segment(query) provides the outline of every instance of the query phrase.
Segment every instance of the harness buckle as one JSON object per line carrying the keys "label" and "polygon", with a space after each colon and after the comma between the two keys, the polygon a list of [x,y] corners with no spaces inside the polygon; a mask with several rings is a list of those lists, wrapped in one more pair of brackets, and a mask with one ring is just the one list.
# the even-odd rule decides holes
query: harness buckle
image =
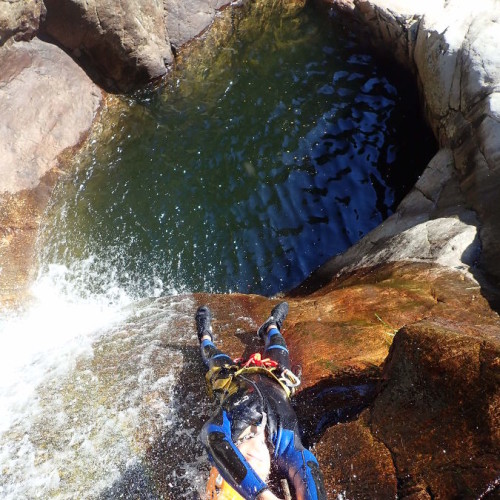
{"label": "harness buckle", "polygon": [[301,384],[301,382],[300,378],[289,369],[285,368],[286,369],[282,369],[279,379],[281,381],[288,387],[291,389],[295,389],[297,387]]}

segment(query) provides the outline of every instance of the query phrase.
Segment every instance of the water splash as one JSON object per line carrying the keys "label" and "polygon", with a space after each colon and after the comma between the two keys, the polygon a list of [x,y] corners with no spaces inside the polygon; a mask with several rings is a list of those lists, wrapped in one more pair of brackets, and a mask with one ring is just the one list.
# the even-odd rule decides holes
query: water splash
{"label": "water splash", "polygon": [[[191,498],[194,491],[203,487],[202,480],[193,480],[207,466],[197,436],[201,422],[189,425],[187,416],[193,409],[175,393],[179,378],[190,362],[196,365],[196,377],[191,394],[197,394],[200,374],[196,337],[191,326],[192,304],[189,296],[147,300],[132,302],[128,296],[110,285],[109,294],[83,298],[66,267],[50,266],[50,273],[39,277],[33,289],[34,298],[31,306],[19,316],[3,317],[0,324],[0,333],[3,345],[0,378],[0,470],[0,497],[5,498],[91,498],[104,495],[114,499],[117,491],[130,488],[130,484],[143,484],[148,492],[171,490],[179,497]],[[155,468],[164,472],[163,477],[152,478],[151,463],[166,459],[164,449],[177,441],[164,438],[175,435],[186,447],[172,462]],[[206,417],[201,403],[195,408],[199,418]],[[180,327],[183,321],[190,321],[185,328]]]}
{"label": "water splash", "polygon": [[105,329],[124,316],[124,309],[130,302],[129,297],[112,285],[106,295],[83,297],[78,287],[78,279],[74,279],[75,273],[60,265],[50,265],[47,273],[39,276],[31,290],[32,300],[20,311],[5,313],[0,317],[0,335],[2,346],[0,357],[0,432],[4,431],[15,419],[12,411],[22,413],[21,409],[32,400],[37,384],[48,373],[56,374],[67,370],[73,366],[75,358],[90,351],[92,342],[101,330]]}

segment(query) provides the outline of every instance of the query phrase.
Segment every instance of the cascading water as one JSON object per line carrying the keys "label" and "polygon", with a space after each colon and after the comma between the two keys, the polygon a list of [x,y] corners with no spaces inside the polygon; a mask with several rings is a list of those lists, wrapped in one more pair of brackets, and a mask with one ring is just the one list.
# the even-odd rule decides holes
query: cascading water
{"label": "cascading water", "polygon": [[[187,410],[194,409],[199,417],[206,416],[199,380],[191,392],[198,404],[185,408],[186,400],[180,400],[174,389],[182,371],[195,362],[194,353],[196,342],[189,326],[182,333],[174,322],[194,306],[188,297],[152,300],[120,308],[89,301],[75,304],[50,297],[19,321],[11,321],[3,332],[19,339],[11,347],[15,353],[22,352],[23,357],[13,356],[14,362],[2,366],[2,382],[0,396],[2,405],[0,462],[2,469],[0,492],[1,498],[118,498],[125,488],[125,498],[133,498],[130,483],[152,494],[158,487],[155,483],[141,484],[148,475],[140,472],[141,459],[166,436],[182,438],[179,456],[166,458],[170,463],[156,469],[168,469],[165,479],[179,496],[192,499],[193,491],[202,491],[203,480],[199,472],[206,469],[193,424],[185,426]],[[51,330],[47,335],[49,342],[36,342],[36,334],[42,330]],[[199,374],[203,368],[198,365],[192,371]],[[45,309],[46,304],[54,304],[54,308]]]}
{"label": "cascading water", "polygon": [[[123,99],[111,128],[89,144],[66,179],[57,188],[39,240],[40,272],[32,291],[33,299],[23,312],[0,316],[0,333],[3,345],[0,366],[0,498],[157,498],[195,498],[202,490],[207,466],[196,435],[210,408],[203,394],[202,373],[192,321],[195,305],[187,293],[238,291],[271,294],[294,287],[326,259],[342,251],[381,222],[413,184],[429,150],[411,141],[421,135],[415,112],[393,81],[340,25],[322,19],[307,8],[295,16],[269,15],[264,25],[255,11],[240,21],[223,48],[215,49],[209,61],[191,58],[172,74],[167,86]],[[244,329],[256,329],[251,320],[242,318]]]}

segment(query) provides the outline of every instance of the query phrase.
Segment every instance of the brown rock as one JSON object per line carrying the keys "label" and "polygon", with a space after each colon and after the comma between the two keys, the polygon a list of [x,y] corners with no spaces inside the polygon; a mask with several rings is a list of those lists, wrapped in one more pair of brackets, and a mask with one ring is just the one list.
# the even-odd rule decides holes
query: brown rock
{"label": "brown rock", "polygon": [[500,329],[492,332],[478,324],[457,322],[435,318],[404,327],[396,336],[383,374],[388,380],[387,385],[375,401],[372,417],[372,428],[377,438],[383,441],[391,451],[400,481],[399,494],[403,497],[422,489],[426,491],[434,498],[478,498],[497,477],[500,469],[500,412],[499,363]]}
{"label": "brown rock", "polygon": [[339,424],[328,429],[314,450],[320,464],[325,480],[325,486],[330,498],[369,499],[386,499],[397,498],[397,476],[390,452],[380,441],[373,436],[367,421],[367,412],[357,420],[353,422]]}
{"label": "brown rock", "polygon": [[165,24],[163,3],[142,0],[137,2],[131,0],[106,2],[74,0],[46,0],[47,16],[42,28],[77,57],[82,57],[99,70],[108,79],[108,83],[124,88],[133,84],[145,83],[166,73],[166,65],[170,64],[173,60]]}
{"label": "brown rock", "polygon": [[45,15],[46,9],[42,0],[9,0],[0,3],[0,47],[11,37],[18,41],[31,39],[36,33],[39,27],[41,18]]}
{"label": "brown rock", "polygon": [[27,285],[32,281],[35,270],[33,264],[35,260],[35,243],[41,216],[47,204],[57,176],[53,172],[46,174],[35,189],[26,190],[13,194],[8,193],[0,194],[0,307],[7,306],[15,306],[26,300]]}
{"label": "brown rock", "polygon": [[[500,465],[498,451],[500,447],[500,320],[479,293],[479,287],[460,273],[429,265],[398,263],[357,271],[346,277],[334,280],[296,305],[291,302],[290,325],[286,333],[291,352],[304,367],[304,396],[299,394],[300,415],[305,415],[306,432],[317,445],[325,470],[330,498],[344,492],[348,498],[390,498],[391,476],[386,467],[375,471],[369,464],[384,463],[379,454],[391,456],[398,485],[397,496],[401,498],[477,498],[490,488],[494,489]],[[345,400],[333,395],[341,387],[352,387],[367,382],[385,379],[378,395],[369,394],[353,402],[353,390]],[[376,344],[383,340],[384,330],[376,332],[377,325],[369,321],[376,314],[382,320],[387,340],[398,329],[382,374],[376,371],[384,354]],[[302,314],[307,303],[321,322],[315,326],[312,321],[303,326],[293,319],[295,308]],[[367,440],[377,442],[380,448],[367,445],[353,456],[349,448]],[[365,410],[360,421],[350,422],[359,412],[363,403],[373,409]],[[372,494],[362,488],[366,481],[372,485]],[[386,485],[389,490],[379,491],[375,485]],[[356,468],[359,474],[349,470],[350,462]],[[374,368],[369,369],[370,352]],[[364,478],[356,483],[360,473]]]}

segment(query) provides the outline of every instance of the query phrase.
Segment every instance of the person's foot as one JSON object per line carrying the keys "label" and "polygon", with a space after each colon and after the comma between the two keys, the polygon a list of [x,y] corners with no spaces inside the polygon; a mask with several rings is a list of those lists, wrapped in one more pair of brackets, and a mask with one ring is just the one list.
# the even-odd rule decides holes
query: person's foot
{"label": "person's foot", "polygon": [[213,341],[213,337],[211,323],[212,317],[210,309],[206,306],[200,306],[197,311],[195,317],[198,338],[201,343],[203,336],[208,335]]}
{"label": "person's foot", "polygon": [[267,333],[268,327],[275,324],[277,328],[280,332],[283,323],[288,313],[289,307],[287,302],[281,302],[272,309],[270,317],[265,321],[257,331],[257,335],[262,339],[264,339],[264,337]]}

